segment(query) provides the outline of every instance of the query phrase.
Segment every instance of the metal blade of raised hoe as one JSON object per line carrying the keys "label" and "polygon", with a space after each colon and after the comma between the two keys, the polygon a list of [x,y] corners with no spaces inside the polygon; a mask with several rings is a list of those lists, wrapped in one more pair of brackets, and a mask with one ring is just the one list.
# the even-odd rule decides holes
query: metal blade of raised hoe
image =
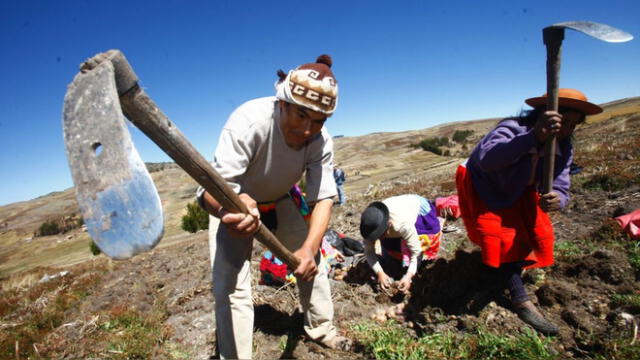
{"label": "metal blade of raised hoe", "polygon": [[67,156],[76,190],[78,204],[89,233],[96,244],[105,254],[114,259],[125,259],[152,248],[158,243],[163,234],[163,217],[160,199],[154,184],[130,137],[121,108],[116,88],[113,65],[108,60],[89,72],[77,75],[69,86],[64,100],[63,117],[63,130]]}
{"label": "metal blade of raised hoe", "polygon": [[626,32],[608,25],[586,21],[571,21],[569,22],[562,22],[551,25],[550,27],[567,28],[581,32],[585,34],[603,41],[616,43],[629,41],[633,39],[632,35]]}

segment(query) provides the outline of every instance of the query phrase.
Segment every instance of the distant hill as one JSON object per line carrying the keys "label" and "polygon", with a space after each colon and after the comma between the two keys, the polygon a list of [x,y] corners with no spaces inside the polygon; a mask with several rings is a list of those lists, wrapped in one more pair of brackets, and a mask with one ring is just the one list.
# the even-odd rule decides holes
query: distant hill
{"label": "distant hill", "polygon": [[[74,187],[60,192],[56,192],[28,201],[14,203],[0,207],[0,278],[12,273],[30,269],[36,266],[53,266],[72,265],[86,260],[92,257],[89,247],[90,238],[87,233],[77,229],[64,234],[39,237],[34,237],[34,233],[45,222],[71,216],[78,213],[78,209]],[[161,245],[167,245],[187,234],[180,229],[181,216],[185,213],[186,204],[194,200],[197,184],[181,169],[174,163],[161,163],[148,166],[161,199],[165,220],[165,235]]]}
{"label": "distant hill", "polygon": [[[471,148],[476,141],[498,122],[498,118],[487,119],[449,123],[419,130],[414,130],[399,132],[378,132],[362,136],[341,138],[334,141],[337,162],[346,172],[348,178],[346,184],[350,191],[362,191],[371,185],[384,181],[390,182],[399,181],[412,177],[418,177],[450,170],[460,162],[459,157]],[[463,149],[464,144],[458,144],[452,148],[454,157],[444,157],[410,146],[427,138],[440,137],[446,137],[451,138],[456,130],[469,130],[473,132],[471,136],[465,142],[467,150]]]}

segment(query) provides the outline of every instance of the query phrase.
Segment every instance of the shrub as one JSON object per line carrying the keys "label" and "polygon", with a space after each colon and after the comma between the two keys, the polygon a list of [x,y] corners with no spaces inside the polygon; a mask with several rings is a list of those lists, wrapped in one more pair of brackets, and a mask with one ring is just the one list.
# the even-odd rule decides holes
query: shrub
{"label": "shrub", "polygon": [[415,148],[420,146],[423,150],[431,152],[437,155],[442,155],[443,151],[439,148],[442,146],[449,146],[450,144],[449,138],[445,137],[436,137],[432,138],[428,138],[423,140],[417,144],[410,145]]}
{"label": "shrub", "polygon": [[437,155],[442,155],[442,152],[439,147],[434,146],[429,144],[421,145],[421,147],[426,151],[431,152]]}
{"label": "shrub", "polygon": [[456,130],[453,135],[452,138],[453,141],[460,143],[464,142],[469,136],[473,134],[473,130]]}
{"label": "shrub", "polygon": [[41,236],[53,235],[58,234],[65,233],[71,230],[81,227],[83,224],[83,219],[76,214],[68,216],[63,216],[53,219],[47,221],[40,225],[40,226],[34,233],[34,237]]}
{"label": "shrub", "polygon": [[194,233],[200,230],[208,229],[209,223],[209,214],[196,203],[198,202],[195,202],[187,204],[187,214],[182,217],[182,229],[189,232]]}
{"label": "shrub", "polygon": [[56,220],[51,220],[44,222],[39,228],[36,235],[38,236],[42,236],[53,235],[61,233],[61,231]]}
{"label": "shrub", "polygon": [[100,248],[91,240],[90,241],[90,249],[91,253],[95,256],[100,254],[101,252]]}
{"label": "shrub", "polygon": [[145,163],[148,172],[151,173],[162,171],[170,168],[175,167],[175,163],[171,162],[160,162],[158,163]]}

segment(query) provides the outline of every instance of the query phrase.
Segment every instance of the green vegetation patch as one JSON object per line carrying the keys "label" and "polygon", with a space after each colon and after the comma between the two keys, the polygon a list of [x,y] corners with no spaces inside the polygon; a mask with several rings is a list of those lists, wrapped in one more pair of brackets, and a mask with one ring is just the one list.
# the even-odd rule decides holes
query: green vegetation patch
{"label": "green vegetation patch", "polygon": [[61,232],[57,222],[54,220],[49,220],[51,221],[47,221],[40,226],[38,232],[38,236],[44,236],[58,234]]}
{"label": "green vegetation patch", "polygon": [[612,297],[611,302],[614,307],[622,307],[627,308],[631,311],[636,314],[640,313],[640,294],[614,294]]}
{"label": "green vegetation patch", "polygon": [[635,271],[636,277],[640,277],[640,241],[632,238],[627,232],[623,231],[617,222],[613,219],[606,219],[600,227],[593,232],[593,241],[601,244],[605,243],[617,247],[621,247],[627,255],[630,264]]}
{"label": "green vegetation patch", "polygon": [[562,242],[555,242],[555,251],[557,256],[561,259],[569,259],[584,255],[588,252],[581,248],[580,245],[575,242],[571,241],[566,241]]}
{"label": "green vegetation patch", "polygon": [[422,148],[423,150],[431,152],[437,155],[443,155],[443,150],[442,152],[441,147],[446,147],[450,146],[450,142],[449,138],[445,137],[435,137],[429,138],[423,140],[416,144],[411,144],[411,147],[416,148]]}
{"label": "green vegetation patch", "polygon": [[182,217],[182,229],[191,233],[194,233],[200,230],[204,230],[209,228],[209,214],[196,203],[198,202],[193,202],[188,204],[187,205],[187,214]]}
{"label": "green vegetation patch", "polygon": [[475,132],[472,130],[456,130],[452,136],[452,140],[458,143],[464,143],[467,139],[470,136]]}
{"label": "green vegetation patch", "polygon": [[589,254],[594,251],[604,247],[612,249],[617,248],[625,253],[631,266],[635,273],[637,278],[640,278],[640,241],[632,238],[629,234],[624,231],[615,220],[611,218],[607,218],[593,231],[587,236],[577,241],[567,241],[555,244],[555,249],[560,259],[574,259]]}
{"label": "green vegetation patch", "polygon": [[53,219],[48,220],[41,224],[39,228],[34,232],[34,237],[43,236],[54,235],[68,232],[69,231],[81,227],[84,223],[82,218],[75,214],[70,216],[63,216]]}
{"label": "green vegetation patch", "polygon": [[102,253],[100,249],[95,243],[93,240],[90,240],[89,243],[89,247],[92,254],[92,255],[96,256]]}
{"label": "green vegetation patch", "polygon": [[154,358],[158,353],[160,347],[171,334],[171,329],[163,325],[167,315],[164,304],[158,301],[154,306],[152,313],[143,313],[133,308],[126,306],[114,306],[105,316],[106,319],[99,326],[100,336],[106,345],[106,349],[116,359],[147,359]]}
{"label": "green vegetation patch", "polygon": [[631,174],[625,171],[617,172],[612,171],[611,173],[595,174],[589,177],[583,184],[583,188],[591,190],[600,189],[606,191],[618,191],[623,190],[633,185],[640,184],[640,175],[636,174]]}
{"label": "green vegetation patch", "polygon": [[370,323],[362,323],[354,326],[355,337],[364,347],[367,354],[376,359],[480,359],[554,359],[558,357],[548,350],[550,339],[541,339],[533,330],[526,329],[521,333],[514,335],[506,335],[494,334],[482,329],[475,329],[463,335],[457,335],[449,332],[433,334],[417,338],[410,334],[408,330],[393,322],[387,322],[381,325]]}

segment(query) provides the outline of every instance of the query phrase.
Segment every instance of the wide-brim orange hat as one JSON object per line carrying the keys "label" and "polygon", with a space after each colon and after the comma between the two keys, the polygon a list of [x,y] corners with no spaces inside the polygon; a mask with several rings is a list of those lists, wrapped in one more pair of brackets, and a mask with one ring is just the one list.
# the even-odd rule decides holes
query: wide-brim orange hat
{"label": "wide-brim orange hat", "polygon": [[[586,115],[594,115],[603,112],[603,109],[598,105],[588,102],[587,97],[580,90],[564,88],[558,90],[558,101],[559,107],[565,107],[578,110],[582,112]],[[541,95],[543,96],[530,98],[525,100],[525,103],[535,108],[546,105],[547,101],[547,94]]]}

